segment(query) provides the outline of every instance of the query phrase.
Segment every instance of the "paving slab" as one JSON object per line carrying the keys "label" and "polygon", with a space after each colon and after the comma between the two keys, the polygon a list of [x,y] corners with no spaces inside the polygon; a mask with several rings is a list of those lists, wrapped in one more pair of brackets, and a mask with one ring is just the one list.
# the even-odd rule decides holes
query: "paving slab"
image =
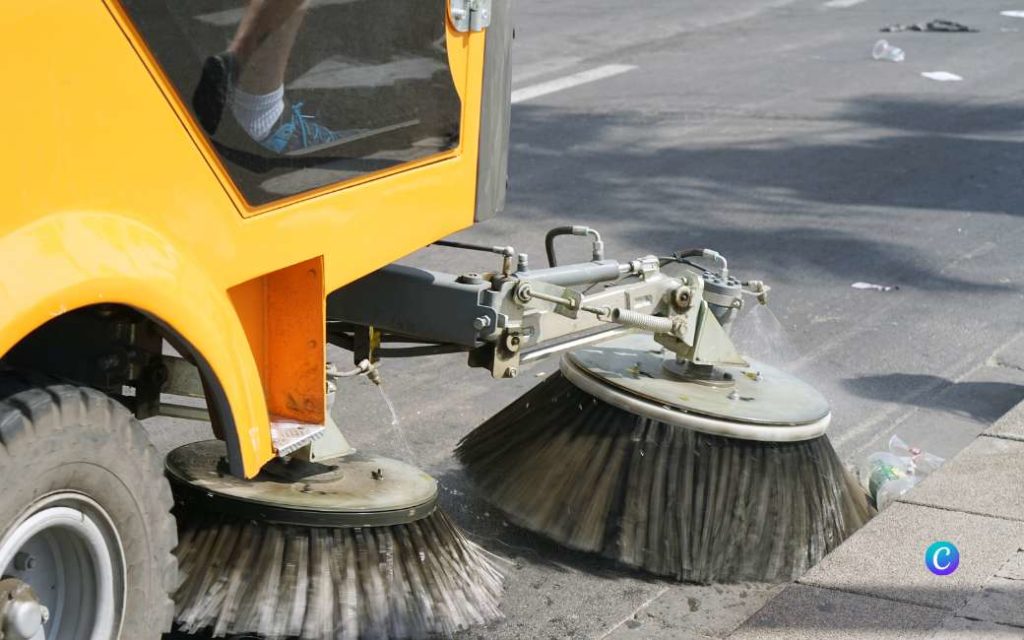
{"label": "paving slab", "polygon": [[972,640],[1024,640],[1024,629],[983,621],[971,620],[960,617],[951,616],[945,620],[940,628],[931,636],[929,640],[964,640],[968,638]]}
{"label": "paving slab", "polygon": [[931,638],[932,631],[940,626],[948,614],[939,609],[903,603],[897,603],[872,597],[797,584],[789,586],[730,636],[730,640],[877,640],[883,637],[887,640],[923,640]]}
{"label": "paving slab", "polygon": [[1006,414],[991,427],[985,431],[985,435],[988,435],[1019,440],[1024,440],[1024,401]]}
{"label": "paving slab", "polygon": [[[1024,543],[1024,523],[984,516],[961,513],[925,506],[896,503],[875,518],[798,581],[804,584],[864,594],[887,599],[942,608],[951,612],[966,604]],[[960,550],[960,567],[953,575],[935,576],[924,566],[924,552],[930,544],[939,540],[951,541]]]}
{"label": "paving slab", "polygon": [[903,497],[902,501],[912,503],[1024,521],[1024,442],[988,437],[977,439],[953,459]]}

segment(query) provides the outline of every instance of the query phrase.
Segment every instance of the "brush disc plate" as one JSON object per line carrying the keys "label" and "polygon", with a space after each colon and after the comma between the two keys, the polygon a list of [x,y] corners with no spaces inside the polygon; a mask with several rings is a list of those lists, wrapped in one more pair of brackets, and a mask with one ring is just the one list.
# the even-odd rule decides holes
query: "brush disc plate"
{"label": "brush disc plate", "polygon": [[684,379],[671,372],[675,361],[650,336],[635,334],[590,347],[574,350],[563,357],[561,367],[563,374],[576,386],[604,401],[628,411],[702,432],[744,439],[781,442],[806,440],[824,434],[830,419],[829,405],[823,396],[807,383],[774,367],[751,361],[749,367],[725,366],[716,368],[716,377],[727,373],[728,382],[711,384]]}
{"label": "brush disc plate", "polygon": [[166,473],[174,485],[177,503],[187,509],[194,508],[267,522],[309,526],[342,527],[387,526],[412,522],[430,515],[435,510],[438,492],[437,482],[423,471],[399,461],[358,452],[326,463],[311,463],[298,460],[273,460],[254,480],[243,480],[229,474],[225,460],[226,446],[222,441],[210,440],[188,444],[171,451],[166,458]]}

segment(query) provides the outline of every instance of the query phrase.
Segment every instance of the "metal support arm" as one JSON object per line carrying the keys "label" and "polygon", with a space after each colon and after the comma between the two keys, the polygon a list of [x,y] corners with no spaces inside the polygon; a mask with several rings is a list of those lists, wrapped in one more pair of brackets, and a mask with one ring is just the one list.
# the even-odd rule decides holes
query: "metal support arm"
{"label": "metal support arm", "polygon": [[[562,344],[571,349],[601,330],[620,332],[622,328],[650,333],[680,359],[698,362],[741,362],[719,321],[731,317],[721,311],[737,308],[741,303],[739,289],[720,284],[721,276],[692,268],[673,278],[662,271],[660,258],[648,256],[622,263],[595,255],[595,261],[529,270],[527,255],[519,254],[520,269],[510,274],[507,259],[514,249],[502,246],[502,270],[492,273],[447,274],[397,264],[388,266],[329,295],[327,303],[327,319],[367,327],[414,340],[458,346],[470,352],[470,365],[488,368],[495,377],[514,377],[524,356],[555,353]],[[579,235],[601,236],[589,228],[581,227]],[[705,281],[716,283],[705,300]],[[451,247],[469,249],[456,243],[446,243]]]}

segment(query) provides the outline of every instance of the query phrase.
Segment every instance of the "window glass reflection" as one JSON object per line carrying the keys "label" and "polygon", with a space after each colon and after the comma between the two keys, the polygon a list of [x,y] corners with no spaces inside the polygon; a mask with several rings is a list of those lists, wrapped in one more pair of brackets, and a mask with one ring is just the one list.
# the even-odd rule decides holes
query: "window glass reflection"
{"label": "window glass reflection", "polygon": [[445,4],[443,0],[122,0],[123,6],[185,103],[210,139],[240,191],[251,204],[261,204],[451,149],[458,143],[460,104],[448,69],[445,45]]}

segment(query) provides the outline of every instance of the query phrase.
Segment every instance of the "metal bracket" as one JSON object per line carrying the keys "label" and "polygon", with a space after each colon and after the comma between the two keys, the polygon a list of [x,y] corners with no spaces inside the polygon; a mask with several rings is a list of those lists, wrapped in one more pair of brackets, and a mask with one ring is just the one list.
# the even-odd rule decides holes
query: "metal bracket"
{"label": "metal bracket", "polygon": [[511,327],[504,330],[493,351],[493,359],[491,363],[491,370],[493,378],[513,378],[518,375],[520,364],[520,353],[523,342],[522,330],[517,327]]}
{"label": "metal bracket", "polygon": [[337,386],[332,377],[332,372],[336,377],[337,371],[331,363],[327,365],[327,387],[324,432],[322,436],[315,437],[308,447],[302,447],[295,452],[294,457],[311,462],[319,462],[352,454],[356,451],[345,438],[331,414],[337,397]]}
{"label": "metal bracket", "polygon": [[381,332],[370,325],[369,327],[358,327],[354,333],[353,363],[358,366],[362,361],[367,360],[372,364],[376,363],[379,359],[376,354],[381,342]]}
{"label": "metal bracket", "polygon": [[453,25],[456,31],[464,33],[468,31],[477,32],[489,27],[491,22],[491,14],[492,0],[450,0],[450,13]]}
{"label": "metal bracket", "polygon": [[271,435],[274,448],[278,457],[284,457],[308,445],[315,440],[325,435],[327,429],[322,425],[301,423],[286,419],[272,416],[271,421]]}

